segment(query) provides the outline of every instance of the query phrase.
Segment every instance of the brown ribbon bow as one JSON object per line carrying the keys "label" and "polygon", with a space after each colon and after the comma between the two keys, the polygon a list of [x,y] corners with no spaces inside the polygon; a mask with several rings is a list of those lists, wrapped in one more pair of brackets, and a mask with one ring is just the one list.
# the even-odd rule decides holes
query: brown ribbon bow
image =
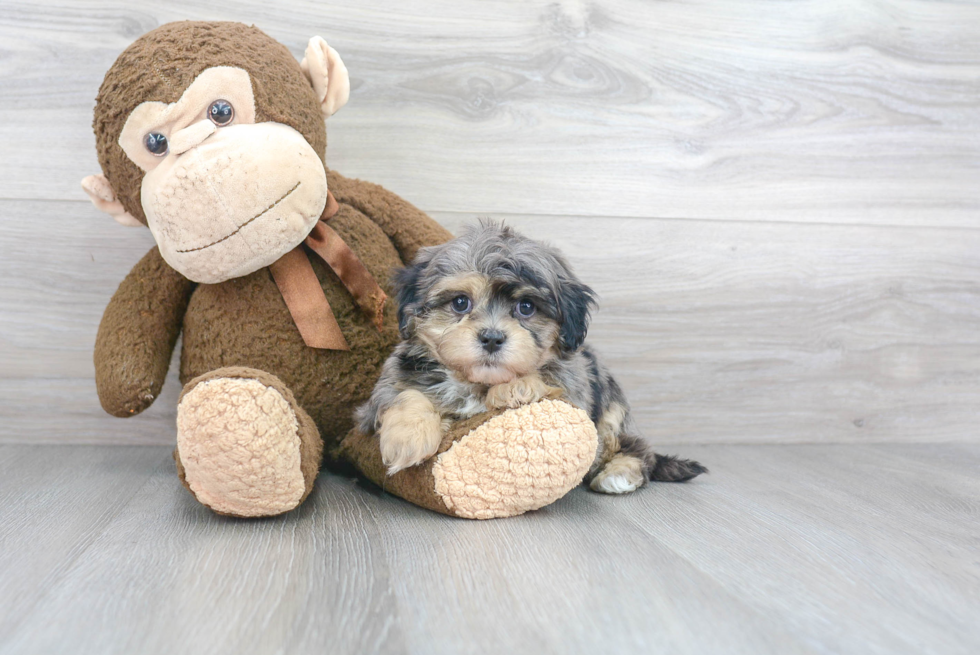
{"label": "brown ribbon bow", "polygon": [[[308,253],[301,244],[272,264],[270,270],[305,343],[314,348],[337,350],[350,350],[311,264]],[[339,211],[339,205],[333,195],[328,191],[327,205],[320,219],[304,242],[308,248],[322,258],[340,279],[361,309],[381,332],[384,306],[387,296],[358,257],[334,230],[325,223]]]}

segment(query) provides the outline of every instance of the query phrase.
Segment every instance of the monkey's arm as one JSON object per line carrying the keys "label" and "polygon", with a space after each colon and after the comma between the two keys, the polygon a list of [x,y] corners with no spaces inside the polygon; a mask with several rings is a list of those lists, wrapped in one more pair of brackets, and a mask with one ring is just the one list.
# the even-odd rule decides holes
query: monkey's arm
{"label": "monkey's arm", "polygon": [[420,247],[442,244],[453,238],[452,234],[423,212],[395,194],[378,185],[360,180],[347,178],[333,171],[328,171],[328,186],[338,202],[348,204],[359,210],[377,224],[394,244],[405,264],[411,263]]}
{"label": "monkey's arm", "polygon": [[189,300],[196,285],[183,277],[164,262],[157,247],[153,247],[134,267],[120,285],[105,310],[97,334],[94,359],[98,394],[103,408],[113,416],[128,417],[139,413],[151,405],[161,390]]}

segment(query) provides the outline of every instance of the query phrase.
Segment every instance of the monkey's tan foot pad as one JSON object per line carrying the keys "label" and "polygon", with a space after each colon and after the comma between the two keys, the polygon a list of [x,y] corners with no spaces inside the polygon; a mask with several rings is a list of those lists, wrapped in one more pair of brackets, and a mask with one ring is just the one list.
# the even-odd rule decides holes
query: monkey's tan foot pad
{"label": "monkey's tan foot pad", "polygon": [[295,509],[311,492],[322,454],[322,442],[313,421],[297,404],[292,394],[278,378],[262,371],[244,368],[223,368],[196,378],[185,386],[178,405],[177,420],[177,448],[174,455],[181,479],[198,501],[220,514],[244,517],[273,516]]}
{"label": "monkey's tan foot pad", "polygon": [[462,518],[484,519],[514,516],[543,507],[561,498],[581,482],[593,462],[599,444],[595,426],[584,411],[558,400],[543,400],[519,408],[486,413],[456,424],[444,438],[437,455],[417,466],[386,477],[376,437],[351,432],[341,445],[341,455],[350,460],[370,479],[392,493],[423,507]]}

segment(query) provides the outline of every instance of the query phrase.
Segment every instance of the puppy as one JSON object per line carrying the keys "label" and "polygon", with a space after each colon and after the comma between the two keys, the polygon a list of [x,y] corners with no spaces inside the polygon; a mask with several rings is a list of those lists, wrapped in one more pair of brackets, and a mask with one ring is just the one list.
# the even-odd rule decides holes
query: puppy
{"label": "puppy", "polygon": [[696,462],[657,454],[635,434],[628,403],[620,387],[589,347],[583,345],[596,295],[576,278],[562,256],[554,248],[521,236],[509,228],[492,222],[482,222],[451,242],[420,250],[413,265],[396,273],[399,328],[403,340],[384,364],[382,374],[368,402],[356,412],[361,432],[379,434],[382,456],[390,474],[418,464],[433,455],[450,423],[495,408],[510,408],[550,397],[561,397],[589,412],[600,438],[597,456],[585,479],[593,490],[616,495],[633,491],[649,481],[686,481],[707,470]]}

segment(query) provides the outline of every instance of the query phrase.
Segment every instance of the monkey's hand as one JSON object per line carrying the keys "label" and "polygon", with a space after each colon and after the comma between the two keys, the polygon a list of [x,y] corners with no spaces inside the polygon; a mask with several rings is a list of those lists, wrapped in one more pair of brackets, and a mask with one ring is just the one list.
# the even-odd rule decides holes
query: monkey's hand
{"label": "monkey's hand", "polygon": [[492,386],[487,393],[485,404],[488,409],[509,408],[514,408],[535,402],[544,398],[555,399],[561,398],[564,394],[562,389],[548,385],[536,372],[529,375],[517,378],[512,381]]}
{"label": "monkey's hand", "polygon": [[409,467],[417,465],[435,454],[448,427],[449,421],[439,414],[429,399],[417,390],[406,390],[399,394],[392,405],[382,416],[379,432],[382,459],[390,475]]}
{"label": "monkey's hand", "polygon": [[94,359],[97,389],[102,407],[113,416],[126,417],[137,414],[149,407],[160,393],[189,300],[195,285],[168,266],[155,246],[134,267],[120,285],[104,312],[96,339]]}

